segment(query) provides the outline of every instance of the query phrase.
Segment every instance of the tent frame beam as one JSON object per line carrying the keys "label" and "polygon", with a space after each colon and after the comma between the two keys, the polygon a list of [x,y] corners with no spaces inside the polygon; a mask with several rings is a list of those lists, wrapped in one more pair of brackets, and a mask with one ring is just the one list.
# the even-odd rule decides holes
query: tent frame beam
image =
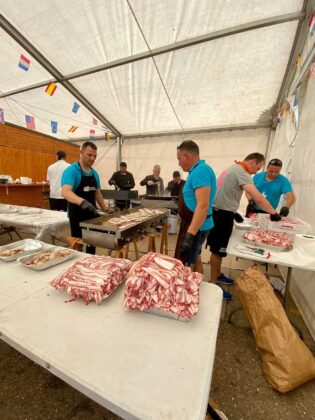
{"label": "tent frame beam", "polygon": [[[56,79],[53,81],[60,83],[84,106],[103,124],[108,128],[116,135],[121,136],[120,132],[113,126],[97,108],[78,90],[49,62],[46,57],[37,50],[15,27],[0,14],[0,27],[23,48],[43,67]],[[36,87],[28,87],[15,92],[17,93],[34,89]],[[37,84],[37,88],[41,86],[45,86],[47,82],[44,84]],[[13,96],[6,94],[1,97],[9,96]]]}
{"label": "tent frame beam", "polygon": [[[63,84],[71,80],[103,71],[122,66],[132,63],[175,51],[218,39],[258,29],[271,26],[293,21],[298,20],[300,21],[304,19],[305,15],[304,11],[300,11],[291,13],[259,20],[225,29],[213,32],[174,43],[148,51],[113,61],[106,64],[94,67],[64,76],[59,73],[57,78],[52,70],[56,70],[53,66],[49,67],[43,66],[57,79],[55,80]],[[0,97],[10,96],[30,90],[45,86],[47,83],[43,82],[2,94]],[[19,36],[15,37],[4,28],[15,40],[21,44]],[[34,52],[40,54],[33,46]],[[38,59],[30,50],[29,52],[38,60]],[[114,132],[119,135],[118,131],[112,130]],[[23,35],[19,34],[21,38]],[[48,61],[43,57],[46,62]]]}

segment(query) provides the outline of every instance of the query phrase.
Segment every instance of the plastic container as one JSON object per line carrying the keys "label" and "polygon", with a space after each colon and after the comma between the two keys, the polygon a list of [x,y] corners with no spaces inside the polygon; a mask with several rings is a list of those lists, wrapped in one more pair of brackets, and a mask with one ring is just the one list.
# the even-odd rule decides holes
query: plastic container
{"label": "plastic container", "polygon": [[12,250],[16,248],[20,248],[24,250],[22,251],[17,254],[10,256],[4,257],[6,256],[0,256],[0,260],[6,261],[7,262],[16,260],[21,257],[34,253],[43,249],[43,244],[39,241],[32,239],[26,239],[19,241],[0,247],[0,251],[8,250]]}
{"label": "plastic container", "polygon": [[177,234],[178,228],[178,216],[176,215],[169,215],[167,219],[167,224],[170,225],[169,228],[168,233],[175,234]]}
{"label": "plastic container", "polygon": [[31,184],[32,182],[32,178],[26,177],[20,177],[21,184]]}
{"label": "plastic container", "polygon": [[[67,249],[67,251],[71,252],[70,254],[63,257],[57,258],[55,258],[41,264],[35,265],[30,265],[24,264],[27,262],[33,257],[38,254],[41,254],[39,253],[34,253],[18,259],[17,262],[23,266],[24,267],[38,271],[40,271],[51,267],[62,263],[73,258],[75,255],[75,251],[72,251]],[[66,248],[60,247],[55,247],[44,250],[40,253],[47,252],[55,252],[59,250],[66,250]]]}
{"label": "plastic container", "polygon": [[311,226],[305,222],[297,218],[289,217],[285,218],[278,222],[271,222],[269,214],[258,214],[258,226],[264,229],[270,230],[278,232],[285,232],[291,235],[302,234],[307,234],[311,232]]}

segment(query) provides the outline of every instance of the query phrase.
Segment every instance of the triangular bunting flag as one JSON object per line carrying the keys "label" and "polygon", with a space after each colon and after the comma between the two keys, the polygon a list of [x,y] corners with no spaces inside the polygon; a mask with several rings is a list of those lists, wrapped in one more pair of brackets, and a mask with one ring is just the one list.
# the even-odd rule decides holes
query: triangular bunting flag
{"label": "triangular bunting flag", "polygon": [[78,126],[72,126],[68,131],[68,132],[73,133],[77,130]]}
{"label": "triangular bunting flag", "polygon": [[49,96],[53,96],[53,95],[55,92],[57,88],[56,84],[52,82],[50,82],[47,86],[45,90],[45,91]]}
{"label": "triangular bunting flag", "polygon": [[97,125],[98,124],[97,119],[93,118],[92,121],[93,125]]}

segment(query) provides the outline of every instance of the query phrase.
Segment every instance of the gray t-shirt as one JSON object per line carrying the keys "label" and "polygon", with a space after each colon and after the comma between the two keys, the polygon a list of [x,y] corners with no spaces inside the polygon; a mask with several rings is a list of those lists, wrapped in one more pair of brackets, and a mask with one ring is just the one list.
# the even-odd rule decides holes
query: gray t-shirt
{"label": "gray t-shirt", "polygon": [[253,183],[251,175],[246,172],[241,165],[235,164],[220,174],[217,180],[217,191],[216,196],[214,202],[214,207],[219,209],[236,212],[238,209],[243,192],[242,186],[246,184],[251,184]]}

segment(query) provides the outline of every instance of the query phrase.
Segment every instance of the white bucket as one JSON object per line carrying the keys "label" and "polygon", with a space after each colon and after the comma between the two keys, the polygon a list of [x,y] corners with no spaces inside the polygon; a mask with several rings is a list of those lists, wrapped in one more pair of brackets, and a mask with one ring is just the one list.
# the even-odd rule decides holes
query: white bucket
{"label": "white bucket", "polygon": [[178,216],[176,215],[169,215],[167,219],[167,222],[169,226],[170,224],[169,228],[168,233],[174,234],[178,233],[177,232]]}

